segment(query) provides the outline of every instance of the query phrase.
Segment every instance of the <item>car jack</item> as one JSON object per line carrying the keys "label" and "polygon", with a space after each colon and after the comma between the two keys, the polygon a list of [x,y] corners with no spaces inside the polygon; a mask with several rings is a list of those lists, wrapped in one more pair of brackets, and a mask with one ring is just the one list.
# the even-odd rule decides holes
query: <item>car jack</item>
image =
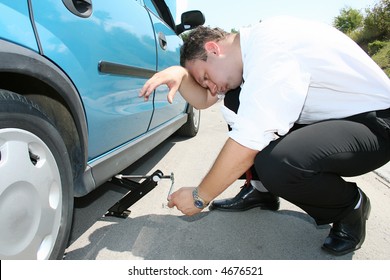
{"label": "car jack", "polygon": [[[152,175],[147,176],[129,175],[125,175],[119,174],[111,179],[111,183],[115,184],[130,190],[128,193],[127,193],[117,202],[110,208],[108,210],[104,216],[113,216],[117,217],[124,218],[128,217],[131,211],[127,209],[139,200],[157,186],[158,182],[162,179],[171,179],[171,186],[168,195],[168,197],[173,187],[174,181],[174,175],[172,172],[170,176],[165,176],[160,170],[156,170]],[[141,182],[136,182],[131,179],[145,179]]]}

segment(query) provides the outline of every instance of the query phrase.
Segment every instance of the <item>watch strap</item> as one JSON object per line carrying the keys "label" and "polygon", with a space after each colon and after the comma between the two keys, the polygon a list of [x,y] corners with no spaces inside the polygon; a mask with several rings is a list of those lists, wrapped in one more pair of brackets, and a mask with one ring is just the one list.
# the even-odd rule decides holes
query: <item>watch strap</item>
{"label": "watch strap", "polygon": [[210,204],[207,202],[199,196],[198,191],[198,187],[196,187],[193,191],[193,193],[194,205],[198,208],[202,209],[208,206]]}

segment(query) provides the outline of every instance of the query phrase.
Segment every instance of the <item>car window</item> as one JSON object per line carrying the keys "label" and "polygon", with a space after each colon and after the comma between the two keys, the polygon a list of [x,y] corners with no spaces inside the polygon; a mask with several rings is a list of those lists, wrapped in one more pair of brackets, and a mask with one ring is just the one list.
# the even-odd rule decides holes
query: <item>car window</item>
{"label": "car window", "polygon": [[174,30],[175,30],[175,23],[172,15],[170,10],[164,0],[144,0],[145,4],[148,9],[156,15],[160,17],[164,22]]}
{"label": "car window", "polygon": [[[177,13],[177,0],[164,0],[167,6],[170,11],[171,14],[173,18],[173,20],[176,24],[177,22],[177,17],[176,19]],[[183,0],[179,0],[181,1]],[[179,19],[180,21],[180,18]]]}

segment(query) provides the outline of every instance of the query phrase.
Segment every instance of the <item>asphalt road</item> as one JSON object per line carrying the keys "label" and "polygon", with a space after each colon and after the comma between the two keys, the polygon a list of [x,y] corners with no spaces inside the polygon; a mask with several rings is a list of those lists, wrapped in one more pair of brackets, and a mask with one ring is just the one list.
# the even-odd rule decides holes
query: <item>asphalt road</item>
{"label": "asphalt road", "polygon": [[[322,244],[330,229],[329,225],[318,227],[308,215],[298,208],[282,199],[281,208],[276,212],[254,209],[246,212],[232,213],[205,210],[197,216],[187,218],[175,209],[169,209],[166,205],[166,199],[170,185],[170,180],[163,180],[146,196],[131,207],[131,213],[127,218],[103,217],[106,211],[110,207],[125,194],[126,190],[109,182],[82,199],[76,199],[74,221],[70,244],[66,251],[65,260],[249,260],[349,260],[353,259],[366,260],[390,260],[390,189],[388,180],[373,172],[363,176],[350,178],[358,183],[371,199],[372,207],[371,215],[367,225],[367,238],[361,249],[341,257],[330,255],[320,249]],[[184,186],[196,186],[207,172],[225,141],[227,128],[217,105],[202,111],[200,132],[193,139],[185,139],[173,136],[164,142],[142,159],[131,166],[122,173],[133,174],[150,174],[158,169],[168,175],[173,172],[175,176],[175,189]],[[238,181],[220,196],[229,197],[237,193],[244,181]]]}

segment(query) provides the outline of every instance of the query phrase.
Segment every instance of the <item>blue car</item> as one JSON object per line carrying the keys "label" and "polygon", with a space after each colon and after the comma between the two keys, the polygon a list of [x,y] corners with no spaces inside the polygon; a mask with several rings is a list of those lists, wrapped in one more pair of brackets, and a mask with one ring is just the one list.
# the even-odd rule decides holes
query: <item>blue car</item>
{"label": "blue car", "polygon": [[169,66],[179,64],[181,33],[204,23],[204,15],[199,11],[190,11],[183,13],[177,24],[174,19],[176,15],[176,0],[37,0],[0,0],[0,259],[61,259],[68,242],[72,221],[74,197],[84,196],[136,161],[175,132],[190,137],[197,135],[200,114],[177,93],[173,104],[169,104],[166,99],[168,89],[163,87],[157,89],[149,102],[145,102],[137,95],[147,79],[156,72]]}

